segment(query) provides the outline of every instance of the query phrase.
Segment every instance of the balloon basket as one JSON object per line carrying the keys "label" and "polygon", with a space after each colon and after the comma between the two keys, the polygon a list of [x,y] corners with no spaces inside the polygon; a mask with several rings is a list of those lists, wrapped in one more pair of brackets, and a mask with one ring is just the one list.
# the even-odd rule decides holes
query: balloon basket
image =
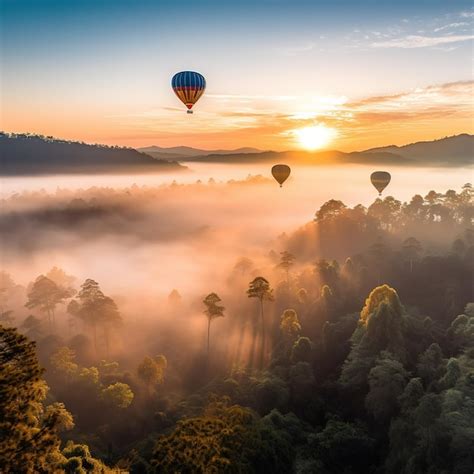
{"label": "balloon basket", "polygon": [[187,114],[193,114],[193,111],[191,110],[187,110]]}

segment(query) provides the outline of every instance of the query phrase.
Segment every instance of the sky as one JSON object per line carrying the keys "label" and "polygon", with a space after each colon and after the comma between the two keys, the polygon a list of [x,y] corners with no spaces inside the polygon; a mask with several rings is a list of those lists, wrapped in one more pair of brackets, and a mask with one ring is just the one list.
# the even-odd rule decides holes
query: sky
{"label": "sky", "polygon": [[[1,0],[1,103],[0,129],[9,132],[29,132],[82,141],[137,147],[150,145],[169,146],[185,145],[208,149],[248,147],[277,150],[324,148],[346,150],[359,150],[382,145],[407,143],[474,131],[472,116],[474,12],[470,0],[389,1],[309,0],[205,0],[197,1],[139,0]],[[170,88],[171,76],[181,70],[196,70],[206,77],[208,89],[189,116]]]}

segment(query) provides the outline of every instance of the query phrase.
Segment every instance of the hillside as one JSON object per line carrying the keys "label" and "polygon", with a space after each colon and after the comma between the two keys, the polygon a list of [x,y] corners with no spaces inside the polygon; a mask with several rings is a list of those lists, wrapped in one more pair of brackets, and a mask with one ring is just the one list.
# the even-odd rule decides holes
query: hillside
{"label": "hillside", "polygon": [[145,151],[159,159],[174,159],[183,162],[230,163],[234,164],[243,163],[276,162],[281,161],[305,164],[342,164],[346,163],[361,164],[378,164],[428,166],[465,166],[471,164],[474,153],[474,135],[462,134],[455,136],[432,141],[419,142],[402,146],[389,146],[374,148],[362,151],[344,152],[335,150],[310,152],[306,151],[287,151],[281,152],[256,150],[251,148],[243,148],[235,150],[223,150],[209,151],[186,147],[163,148],[157,147],[141,148],[140,151]]}
{"label": "hillside", "polygon": [[399,164],[408,165],[414,163],[409,159],[389,152],[369,153],[358,152],[348,153],[337,151],[308,152],[302,151],[291,151],[279,152],[269,151],[267,152],[225,155],[219,154],[215,154],[188,158],[180,161],[193,162],[220,163],[230,163],[234,164],[243,163],[275,162],[282,161],[289,163],[308,164],[342,164],[346,163],[359,164],[370,163],[377,164]]}
{"label": "hillside", "polygon": [[183,146],[170,147],[168,148],[156,146],[150,146],[136,149],[141,152],[146,153],[158,159],[173,159],[183,161],[191,157],[213,155],[231,155],[236,154],[259,153],[262,151],[255,148],[246,147],[230,150],[207,150]]}
{"label": "hillside", "polygon": [[35,135],[23,134],[12,134],[0,133],[1,175],[27,175],[73,173],[90,173],[115,172],[119,173],[129,171],[180,171],[187,168],[175,162],[157,160],[146,154],[130,148],[111,147],[100,145],[91,145],[77,142],[73,142]]}
{"label": "hillside", "polygon": [[474,136],[467,134],[461,134],[456,136],[446,137],[439,140],[418,142],[402,146],[393,145],[384,147],[379,147],[364,151],[364,153],[374,153],[387,152],[396,154],[426,164],[454,166],[472,164],[474,155]]}

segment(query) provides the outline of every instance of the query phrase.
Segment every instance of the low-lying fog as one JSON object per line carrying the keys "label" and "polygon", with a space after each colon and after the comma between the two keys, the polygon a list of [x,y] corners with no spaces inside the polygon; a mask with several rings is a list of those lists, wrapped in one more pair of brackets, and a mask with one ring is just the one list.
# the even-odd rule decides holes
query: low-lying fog
{"label": "low-lying fog", "polygon": [[[204,336],[205,323],[200,302],[203,296],[213,291],[217,292],[231,312],[237,308],[237,296],[247,304],[245,290],[249,280],[258,274],[266,276],[275,287],[283,277],[268,256],[270,251],[280,252],[286,249],[279,238],[282,233],[290,234],[311,220],[321,205],[330,199],[338,199],[350,206],[360,203],[367,207],[378,197],[368,178],[375,168],[365,166],[293,167],[292,175],[282,188],[271,178],[269,165],[244,166],[191,164],[192,171],[179,174],[27,177],[2,178],[2,269],[11,274],[16,282],[24,286],[56,265],[77,278],[76,288],[88,277],[98,281],[105,293],[115,298],[126,322],[162,318],[168,295],[175,287],[181,293],[189,314],[194,314],[198,332]],[[443,168],[433,169],[392,168],[392,181],[385,193],[405,202],[415,194],[425,195],[433,189],[442,193],[451,188],[460,191],[463,184],[472,180],[472,170]],[[242,257],[251,258],[254,270],[236,279],[232,279],[234,265]],[[15,316],[20,321],[31,312],[19,305]]]}
{"label": "low-lying fog", "polygon": [[[269,165],[232,165],[191,163],[192,171],[178,174],[54,176],[2,178],[3,213],[20,208],[38,208],[61,205],[78,198],[104,197],[111,206],[116,199],[123,205],[130,205],[129,221],[108,222],[109,216],[87,224],[98,229],[87,229],[87,238],[83,227],[71,222],[44,225],[33,216],[25,216],[21,229],[25,236],[5,237],[2,260],[5,267],[12,267],[20,279],[28,278],[54,264],[60,265],[80,278],[91,277],[98,279],[105,286],[131,287],[141,286],[145,278],[150,291],[166,293],[175,287],[209,287],[207,279],[241,256],[254,253],[257,246],[266,254],[274,245],[275,239],[283,232],[291,232],[312,219],[320,205],[330,199],[338,199],[351,206],[360,203],[368,207],[376,198],[377,193],[368,180],[373,167],[359,166],[310,167],[294,166],[290,177],[281,189],[271,176]],[[391,195],[402,201],[409,200],[415,193],[424,195],[433,189],[443,193],[448,189],[460,190],[463,184],[472,180],[472,170],[444,168],[429,169],[399,168],[391,167],[392,180],[384,195]],[[19,200],[7,199],[17,194],[45,190],[43,199],[39,194]],[[113,196],[104,191],[93,187],[114,189]],[[226,184],[229,180],[244,181],[244,183]],[[249,175],[264,177],[246,180]],[[188,186],[172,186],[173,181]],[[189,185],[200,180],[202,185]],[[217,182],[208,186],[210,178]]]}

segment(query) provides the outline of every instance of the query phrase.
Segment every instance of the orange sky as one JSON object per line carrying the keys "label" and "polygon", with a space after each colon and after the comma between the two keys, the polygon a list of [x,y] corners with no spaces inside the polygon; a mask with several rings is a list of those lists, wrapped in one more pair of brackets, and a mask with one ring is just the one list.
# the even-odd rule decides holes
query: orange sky
{"label": "orange sky", "polygon": [[[401,0],[394,2],[354,1],[346,0],[239,1],[207,0],[199,2],[166,0],[51,2],[17,0],[5,3],[2,13],[0,129],[9,132],[29,132],[89,142],[138,147],[154,144],[161,146],[185,145],[209,149],[245,147],[280,150],[312,147],[351,150],[431,139],[473,131],[473,68],[474,12],[468,0],[437,1]],[[195,115],[188,115],[169,85],[174,73],[192,69],[206,76],[206,93],[195,106]]]}
{"label": "orange sky", "polygon": [[422,140],[428,140],[465,132],[473,133],[472,105],[473,81],[466,81],[429,86],[385,96],[377,96],[354,100],[344,96],[250,96],[207,93],[198,104],[194,115],[187,115],[180,105],[148,108],[143,104],[136,108],[115,106],[112,114],[103,103],[96,106],[78,101],[64,106],[60,101],[47,104],[36,103],[34,108],[28,108],[28,103],[5,100],[0,128],[13,132],[31,132],[84,141],[137,147],[155,144],[162,146],[185,145],[210,149],[249,146],[265,149],[280,150],[302,148],[303,144],[298,140],[298,130],[307,127],[318,127],[329,131],[330,140],[317,143],[318,148],[354,150],[389,144],[402,144]]}

